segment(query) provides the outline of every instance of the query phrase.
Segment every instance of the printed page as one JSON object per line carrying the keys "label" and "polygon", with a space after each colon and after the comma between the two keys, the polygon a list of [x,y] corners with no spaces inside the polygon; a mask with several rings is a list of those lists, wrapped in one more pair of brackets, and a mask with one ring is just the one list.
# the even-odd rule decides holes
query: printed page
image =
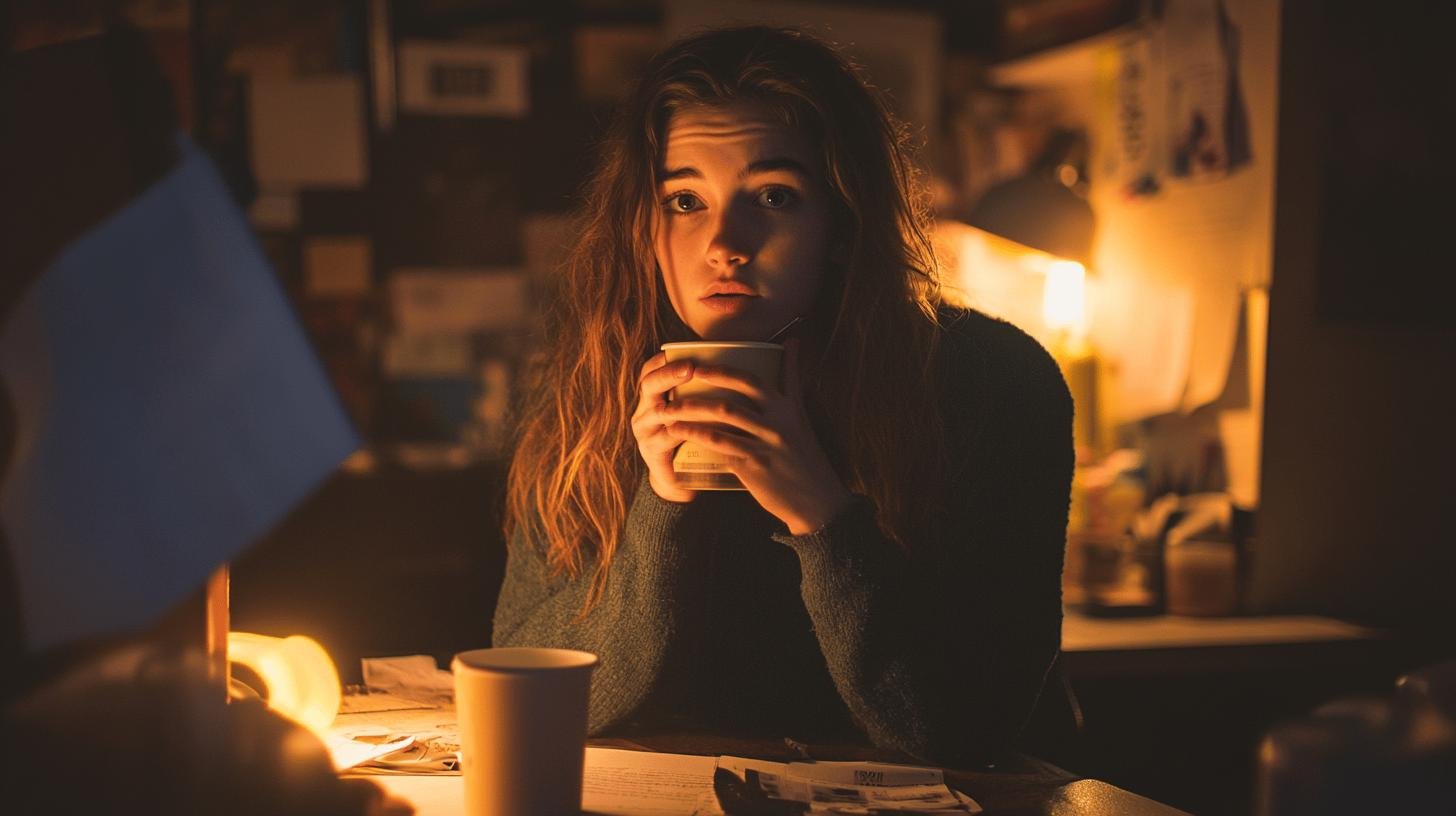
{"label": "printed page", "polygon": [[709,757],[587,747],[583,787],[583,812],[605,816],[691,816],[695,814],[721,814],[713,788],[713,776],[718,759]]}
{"label": "printed page", "polygon": [[942,769],[871,762],[795,762],[788,765],[787,774],[808,780],[832,784],[845,784],[871,786],[939,785],[944,782]]}
{"label": "printed page", "polygon": [[[587,747],[585,760],[582,812],[588,816],[723,816],[711,784],[717,758]],[[464,780],[460,775],[387,775],[370,777],[392,795],[408,802],[414,807],[416,816],[454,816],[464,813]]]}

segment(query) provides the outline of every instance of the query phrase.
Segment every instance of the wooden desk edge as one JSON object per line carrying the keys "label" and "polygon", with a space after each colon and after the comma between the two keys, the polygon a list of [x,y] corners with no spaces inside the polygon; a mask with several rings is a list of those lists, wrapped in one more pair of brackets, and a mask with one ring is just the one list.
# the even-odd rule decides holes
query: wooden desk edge
{"label": "wooden desk edge", "polygon": [[1233,647],[1382,640],[1390,636],[1388,632],[1329,618],[1308,615],[1201,618],[1166,615],[1142,618],[1094,618],[1069,610],[1064,613],[1061,650],[1066,653],[1113,652],[1144,650]]}

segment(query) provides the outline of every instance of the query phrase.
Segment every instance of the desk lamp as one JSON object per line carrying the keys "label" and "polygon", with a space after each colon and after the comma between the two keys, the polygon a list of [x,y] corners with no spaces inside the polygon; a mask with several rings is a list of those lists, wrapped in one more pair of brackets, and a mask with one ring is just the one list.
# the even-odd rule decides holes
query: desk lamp
{"label": "desk lamp", "polygon": [[1079,462],[1092,458],[1102,447],[1098,426],[1097,361],[1087,335],[1086,275],[1095,228],[1095,216],[1084,196],[1087,143],[1082,131],[1061,129],[1052,133],[1044,150],[1023,174],[989,188],[970,213],[968,224],[1011,244],[1023,267],[1043,275],[1041,318],[1047,331],[1049,349],[1061,367],[1076,404],[1074,436]]}

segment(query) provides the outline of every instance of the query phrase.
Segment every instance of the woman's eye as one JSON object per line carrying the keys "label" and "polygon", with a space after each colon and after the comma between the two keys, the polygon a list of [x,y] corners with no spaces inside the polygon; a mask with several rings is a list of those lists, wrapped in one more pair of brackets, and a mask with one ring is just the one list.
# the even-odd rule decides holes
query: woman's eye
{"label": "woman's eye", "polygon": [[779,187],[770,187],[762,191],[758,197],[758,203],[762,206],[773,209],[778,209],[786,207],[793,203],[796,197],[795,193],[787,188]]}
{"label": "woman's eye", "polygon": [[702,203],[696,196],[690,193],[676,193],[667,197],[666,202],[667,209],[672,212],[683,213],[692,212],[702,208]]}

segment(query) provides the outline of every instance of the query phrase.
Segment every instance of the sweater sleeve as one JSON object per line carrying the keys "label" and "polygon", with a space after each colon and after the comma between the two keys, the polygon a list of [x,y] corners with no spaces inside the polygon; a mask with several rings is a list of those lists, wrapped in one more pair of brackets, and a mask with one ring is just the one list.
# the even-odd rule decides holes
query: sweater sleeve
{"label": "sweater sleeve", "polygon": [[1060,645],[1061,610],[1060,581],[1073,461],[1070,396],[1054,362],[1033,340],[1001,323],[1019,342],[1020,353],[978,362],[984,394],[959,461],[954,461],[940,546],[911,541],[908,555],[878,532],[873,502],[861,496],[822,529],[798,536],[775,536],[797,552],[801,566],[801,593],[835,685],[853,715],[877,745],[904,750],[924,761],[954,764],[985,761],[1007,748],[1029,715]]}
{"label": "sweater sleeve", "polygon": [[567,648],[592,652],[600,658],[591,683],[588,729],[594,735],[629,716],[648,695],[661,672],[667,650],[679,632],[681,614],[678,585],[682,577],[691,517],[689,506],[665,501],[655,494],[644,477],[639,484],[629,511],[623,539],[614,557],[603,594],[591,613],[581,616],[593,579],[595,561],[588,560],[576,577],[551,574],[542,543],[518,531],[510,543],[503,582],[494,617],[493,645]]}

